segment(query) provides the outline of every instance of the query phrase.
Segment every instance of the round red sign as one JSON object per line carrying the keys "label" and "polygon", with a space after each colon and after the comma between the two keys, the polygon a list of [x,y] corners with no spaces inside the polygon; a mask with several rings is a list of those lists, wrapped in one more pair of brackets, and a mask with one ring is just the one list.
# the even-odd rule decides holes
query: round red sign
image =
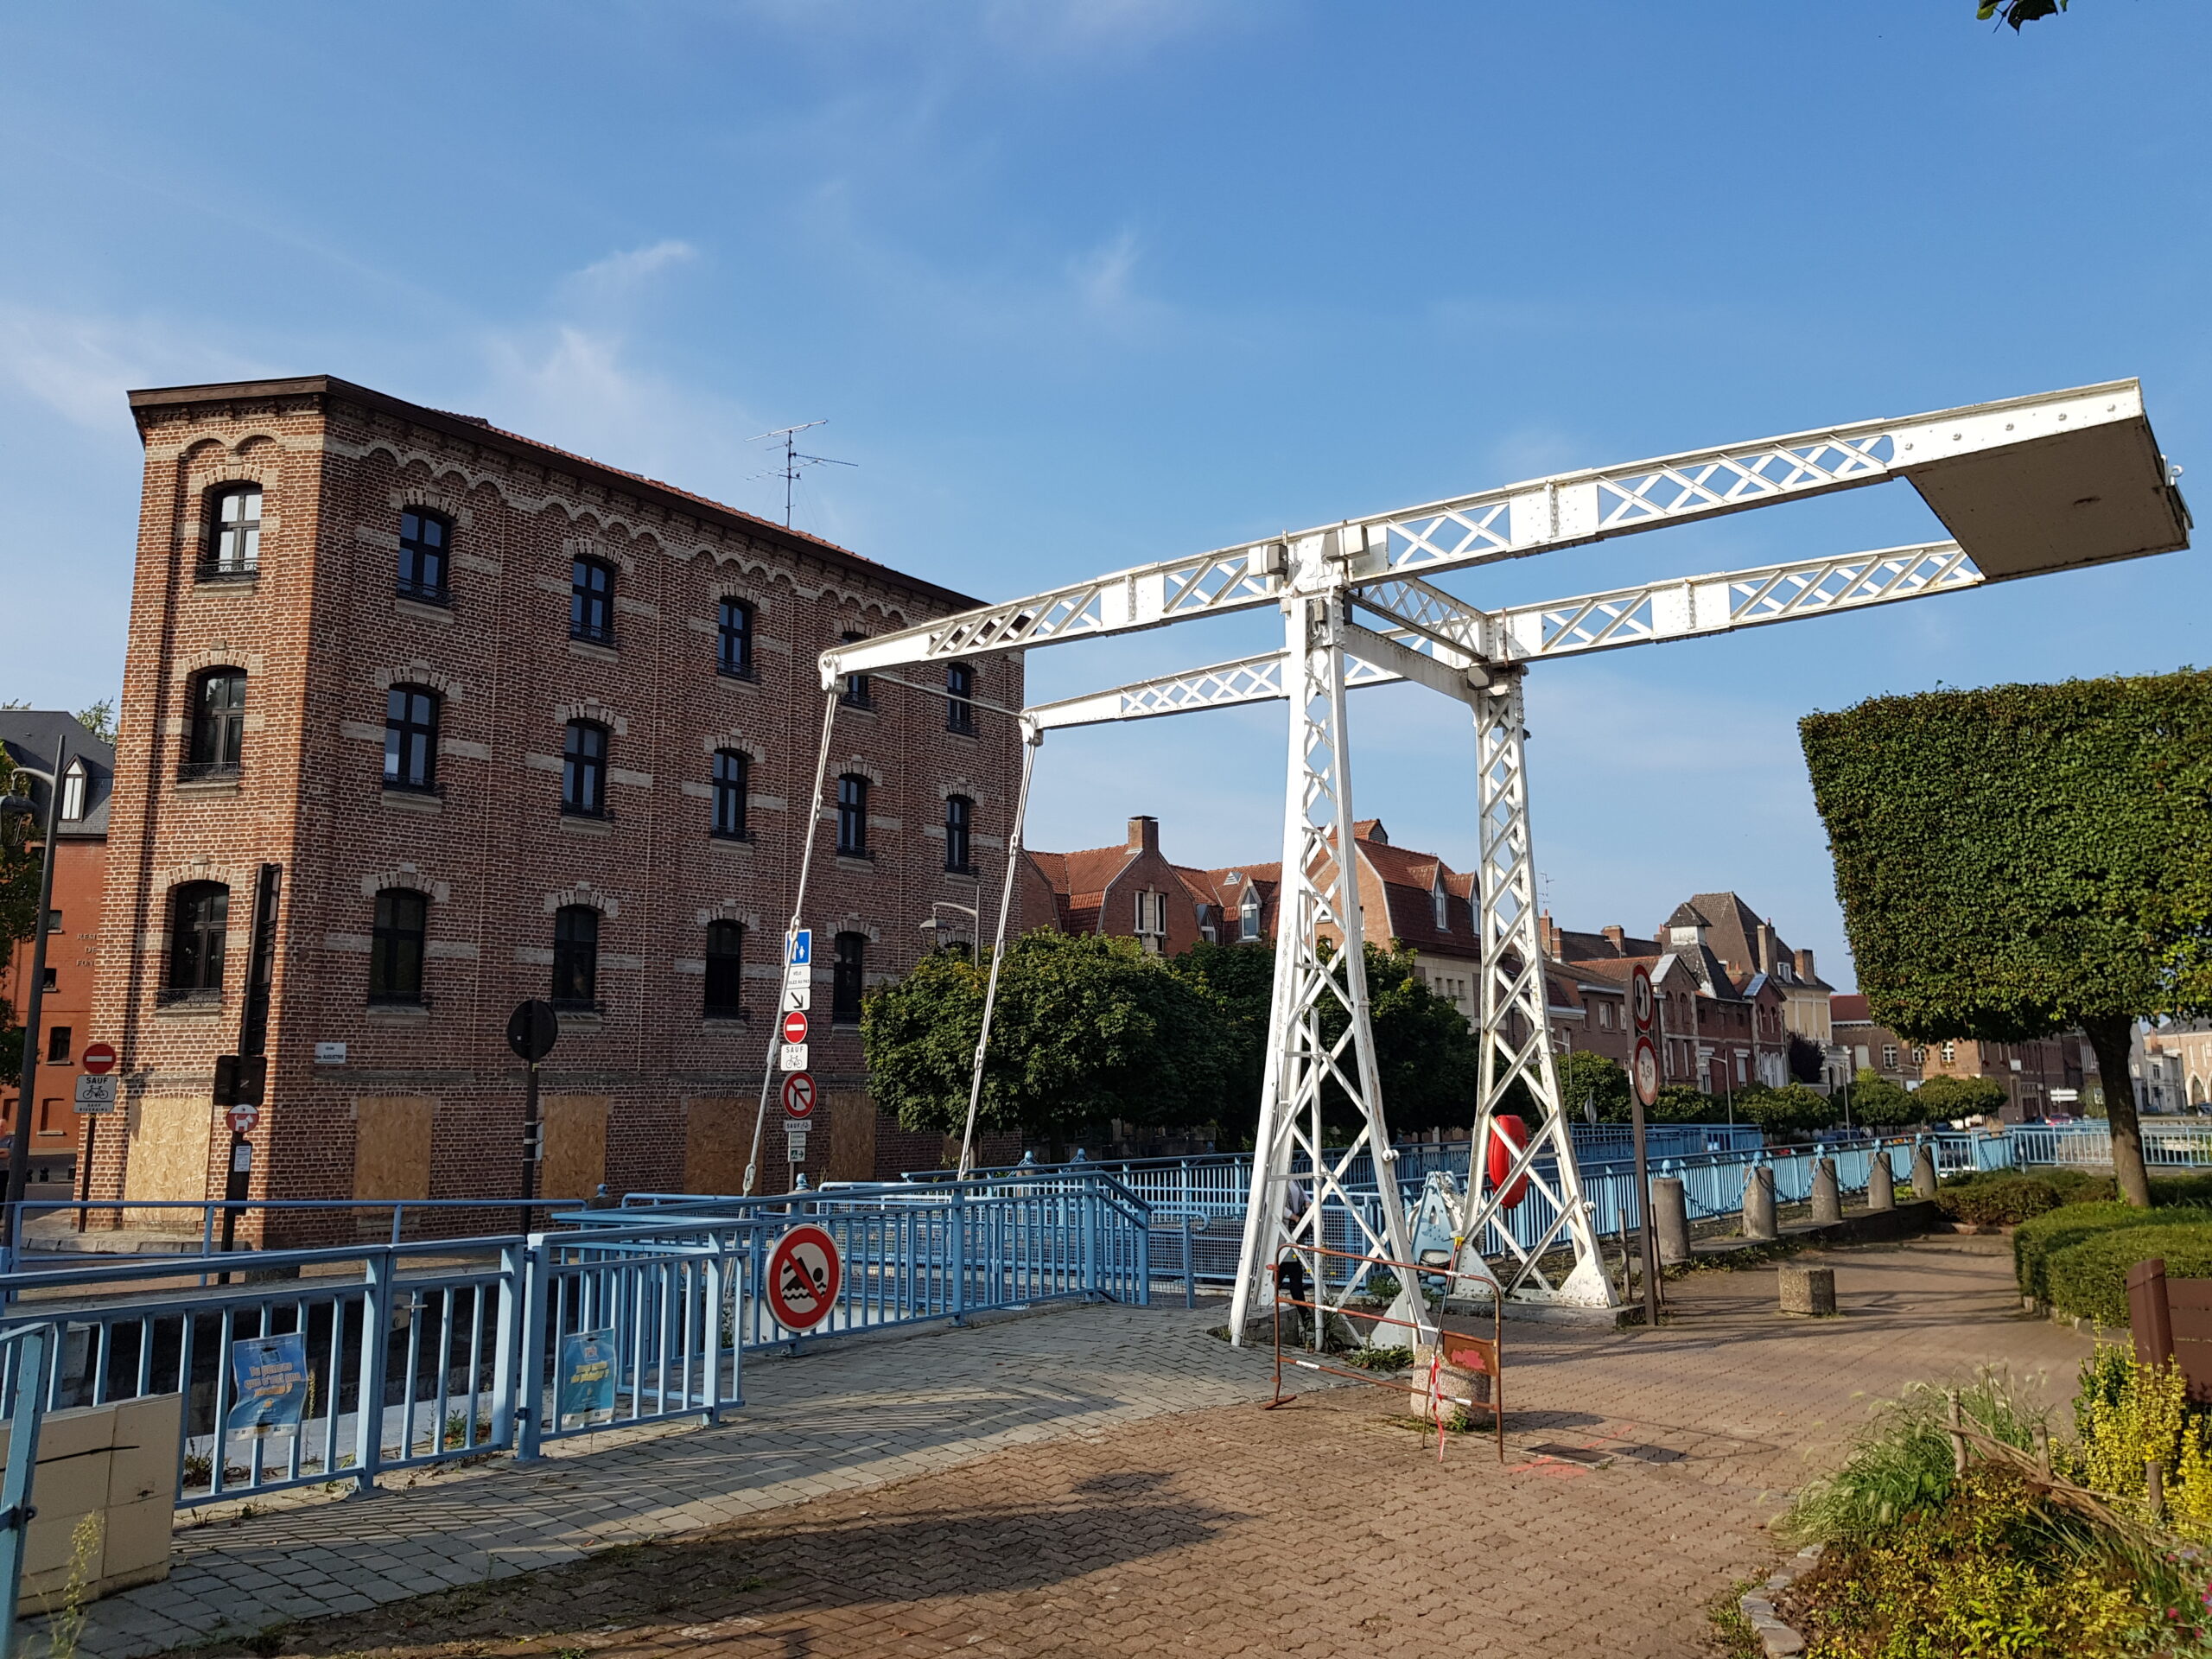
{"label": "round red sign", "polygon": [[230,1127],[234,1133],[240,1135],[250,1135],[257,1125],[260,1115],[258,1107],[249,1104],[238,1104],[230,1108],[227,1115]]}
{"label": "round red sign", "polygon": [[810,1117],[815,1108],[817,1096],[815,1082],[810,1072],[799,1071],[785,1075],[781,1086],[781,1101],[787,1117],[804,1120]]}
{"label": "round red sign", "polygon": [[788,1044],[800,1044],[806,1041],[809,1027],[807,1014],[795,1009],[783,1014],[781,1027],[783,1040]]}
{"label": "round red sign", "polygon": [[1637,1041],[1631,1070],[1631,1076],[1637,1095],[1642,1104],[1648,1108],[1654,1104],[1660,1088],[1658,1056],[1652,1040],[1647,1036],[1640,1036]]}
{"label": "round red sign", "polygon": [[836,1241],[825,1229],[812,1224],[801,1224],[781,1236],[768,1259],[764,1289],[770,1310],[781,1325],[792,1332],[809,1331],[823,1321],[833,1309],[842,1284],[842,1260]]}
{"label": "round red sign", "polygon": [[1641,963],[1632,965],[1630,979],[1630,1009],[1635,1028],[1638,1033],[1649,1032],[1653,1027],[1656,1014],[1656,996],[1649,974]]}
{"label": "round red sign", "polygon": [[92,1075],[104,1075],[112,1071],[118,1063],[118,1053],[113,1046],[102,1040],[87,1044],[79,1058],[83,1071]]}

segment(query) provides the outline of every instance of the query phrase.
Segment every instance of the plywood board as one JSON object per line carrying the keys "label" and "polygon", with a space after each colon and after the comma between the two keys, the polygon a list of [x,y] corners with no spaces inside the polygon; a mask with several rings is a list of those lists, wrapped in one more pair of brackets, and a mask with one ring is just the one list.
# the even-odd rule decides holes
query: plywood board
{"label": "plywood board", "polygon": [[576,1201],[588,1200],[606,1178],[606,1148],[610,1097],[603,1095],[554,1095],[542,1097],[541,1105],[544,1125],[544,1159],[539,1173],[538,1191],[542,1197]]}
{"label": "plywood board", "polygon": [[817,1119],[826,1111],[828,1138],[823,1179],[866,1182],[875,1179],[877,1111],[871,1095],[864,1090],[828,1091],[823,1107],[817,1112]]}
{"label": "plywood board", "polygon": [[358,1096],[353,1103],[356,1136],[353,1197],[366,1199],[426,1199],[429,1197],[435,1103],[430,1097],[416,1096]]}
{"label": "plywood board", "polygon": [[758,1100],[729,1096],[696,1096],[684,1101],[685,1134],[683,1190],[688,1192],[722,1196],[740,1193]]}
{"label": "plywood board", "polygon": [[[208,1163],[215,1117],[211,1102],[204,1096],[148,1096],[131,1103],[127,1116],[128,1141],[124,1198],[138,1200],[203,1200],[208,1197]],[[124,1225],[197,1230],[200,1217],[194,1212],[137,1209],[125,1212]]]}

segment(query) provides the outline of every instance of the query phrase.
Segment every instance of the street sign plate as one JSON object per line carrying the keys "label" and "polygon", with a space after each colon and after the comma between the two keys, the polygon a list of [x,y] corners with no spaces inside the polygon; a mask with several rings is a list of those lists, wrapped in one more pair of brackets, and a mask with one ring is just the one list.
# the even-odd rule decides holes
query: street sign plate
{"label": "street sign plate", "polygon": [[793,1163],[803,1163],[807,1160],[808,1145],[808,1124],[799,1122],[786,1122],[786,1139],[788,1160]]}
{"label": "street sign plate", "polygon": [[787,1044],[804,1044],[808,1038],[809,1022],[806,1013],[793,1010],[785,1013],[782,1017],[780,1027],[783,1040]]}
{"label": "street sign plate", "polygon": [[781,1098],[784,1109],[788,1118],[795,1120],[810,1118],[815,1108],[817,1097],[815,1083],[810,1072],[798,1071],[786,1076],[781,1086]]}
{"label": "street sign plate", "polygon": [[250,1135],[257,1125],[260,1116],[259,1108],[250,1105],[238,1105],[231,1108],[227,1114],[230,1128],[234,1134],[240,1135]]}
{"label": "street sign plate", "polygon": [[552,1051],[560,1033],[558,1014],[549,1001],[534,999],[521,1003],[513,1010],[507,1026],[506,1037],[511,1050],[524,1061],[534,1064],[543,1059]]}
{"label": "street sign plate", "polygon": [[93,1075],[79,1077],[76,1083],[74,1109],[78,1115],[99,1115],[112,1111],[117,1102],[118,1080],[112,1076]]}
{"label": "street sign plate", "polygon": [[791,1044],[787,1043],[780,1046],[779,1065],[779,1069],[785,1072],[804,1072],[809,1068],[808,1046],[805,1043]]}
{"label": "street sign plate", "polygon": [[118,1052],[112,1045],[103,1041],[95,1041],[86,1046],[80,1058],[80,1063],[84,1071],[93,1076],[102,1076],[112,1071],[118,1063]]}
{"label": "street sign plate", "polygon": [[787,1331],[804,1332],[820,1325],[832,1312],[842,1284],[842,1261],[836,1241],[821,1226],[804,1223],[784,1234],[772,1250],[766,1273],[766,1299],[774,1317]]}
{"label": "street sign plate", "polygon": [[1630,977],[1630,1007],[1635,1030],[1640,1033],[1649,1033],[1654,1027],[1656,1014],[1656,994],[1648,969],[1640,963],[1632,965]]}
{"label": "street sign plate", "polygon": [[810,1011],[811,983],[810,979],[788,981],[784,989],[783,1006],[787,1010]]}
{"label": "street sign plate", "polygon": [[811,934],[810,930],[801,929],[793,932],[788,962],[789,965],[800,966],[810,964],[810,950]]}
{"label": "street sign plate", "polygon": [[1631,1077],[1639,1100],[1647,1109],[1654,1104],[1660,1087],[1659,1059],[1656,1048],[1649,1036],[1639,1036],[1637,1040],[1631,1069]]}

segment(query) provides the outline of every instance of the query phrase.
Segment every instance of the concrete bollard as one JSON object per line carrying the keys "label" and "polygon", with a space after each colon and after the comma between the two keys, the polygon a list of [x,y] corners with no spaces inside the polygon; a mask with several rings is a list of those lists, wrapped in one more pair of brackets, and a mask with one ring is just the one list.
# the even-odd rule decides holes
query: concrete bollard
{"label": "concrete bollard", "polygon": [[1657,1177],[1651,1179],[1650,1208],[1655,1228],[1658,1259],[1662,1268],[1689,1262],[1692,1256],[1684,1183],[1677,1177]]}
{"label": "concrete bollard", "polygon": [[1933,1147],[1925,1142],[1916,1147],[1912,1165],[1912,1183],[1916,1198],[1931,1200],[1936,1194],[1938,1183]]}
{"label": "concrete bollard", "polygon": [[1888,1211],[1895,1209],[1894,1176],[1885,1149],[1877,1148],[1872,1155],[1868,1185],[1868,1209],[1872,1211]]}
{"label": "concrete bollard", "polygon": [[1778,1268],[1779,1311],[1786,1314],[1827,1316],[1837,1313],[1834,1268],[1784,1262]]}
{"label": "concrete bollard", "polygon": [[1753,1168],[1746,1183],[1742,1215],[1741,1233],[1745,1238],[1758,1241],[1772,1241],[1777,1238],[1774,1175],[1770,1166]]}
{"label": "concrete bollard", "polygon": [[1811,1221],[1816,1225],[1838,1224],[1842,1220],[1839,1176],[1835,1160],[1824,1157],[1817,1160],[1811,1188]]}
{"label": "concrete bollard", "polygon": [[1468,1399],[1486,1408],[1491,1398],[1491,1380],[1486,1370],[1467,1370],[1448,1364],[1436,1365],[1433,1384],[1437,1398],[1431,1395],[1431,1368],[1437,1352],[1433,1345],[1417,1343],[1414,1348],[1414,1363],[1410,1374],[1409,1413],[1427,1420],[1436,1414],[1448,1425],[1460,1418],[1465,1409],[1456,1402]]}

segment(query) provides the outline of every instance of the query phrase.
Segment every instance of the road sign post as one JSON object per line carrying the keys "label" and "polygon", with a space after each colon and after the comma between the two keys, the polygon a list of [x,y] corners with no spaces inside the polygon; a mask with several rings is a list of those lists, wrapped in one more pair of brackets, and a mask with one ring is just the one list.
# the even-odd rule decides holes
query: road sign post
{"label": "road sign post", "polygon": [[546,1001],[533,999],[519,1004],[512,1014],[505,1034],[510,1049],[526,1063],[525,1116],[523,1135],[520,1208],[518,1213],[518,1231],[525,1236],[530,1232],[531,1216],[537,1193],[537,1169],[543,1153],[543,1125],[540,1118],[539,1064],[556,1045],[559,1033],[558,1013]]}
{"label": "road sign post", "polygon": [[1656,1330],[1659,1312],[1658,1263],[1648,1158],[1647,1109],[1656,1101],[1659,1076],[1658,1056],[1653,1036],[1656,1020],[1656,991],[1647,968],[1640,962],[1632,964],[1630,978],[1630,1004],[1634,1036],[1631,1054],[1631,1123],[1645,1323],[1647,1329]]}
{"label": "road sign post", "polygon": [[[75,1230],[82,1234],[86,1229],[91,1182],[97,1142],[99,1116],[112,1109],[117,1097],[117,1079],[111,1076],[119,1061],[114,1046],[103,1040],[87,1044],[79,1059],[86,1077],[79,1081],[76,1111],[86,1118],[85,1135],[78,1180],[79,1201]],[[100,1080],[107,1084],[105,1105],[88,1105],[85,1083]]]}

